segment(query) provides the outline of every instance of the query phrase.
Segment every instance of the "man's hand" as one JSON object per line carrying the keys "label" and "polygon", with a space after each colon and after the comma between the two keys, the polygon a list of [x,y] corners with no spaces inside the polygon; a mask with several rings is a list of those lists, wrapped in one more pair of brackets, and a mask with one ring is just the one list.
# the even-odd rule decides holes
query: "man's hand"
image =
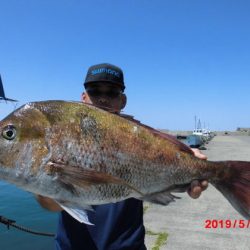
{"label": "man's hand", "polygon": [[191,149],[196,157],[203,160],[207,160],[207,156],[201,153],[199,149],[193,148],[191,148]]}
{"label": "man's hand", "polygon": [[[190,187],[187,192],[191,198],[196,199],[201,196],[202,191],[206,190],[208,186],[208,181],[206,180],[200,181],[196,180],[191,183]],[[193,152],[196,157],[203,160],[207,160],[207,157],[203,154],[197,149],[192,149]]]}

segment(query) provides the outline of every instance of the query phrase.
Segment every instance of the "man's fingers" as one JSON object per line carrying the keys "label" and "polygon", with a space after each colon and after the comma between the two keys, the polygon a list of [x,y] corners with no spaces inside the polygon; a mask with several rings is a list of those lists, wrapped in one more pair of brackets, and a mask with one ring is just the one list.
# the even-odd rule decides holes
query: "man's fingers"
{"label": "man's fingers", "polygon": [[202,189],[200,185],[200,182],[197,180],[195,180],[191,183],[190,188],[188,191],[188,194],[194,199],[196,199],[201,195]]}
{"label": "man's fingers", "polygon": [[192,189],[188,190],[188,194],[189,194],[191,198],[196,199],[200,197],[198,196],[200,196],[202,191],[201,187],[197,186]]}
{"label": "man's fingers", "polygon": [[207,189],[208,185],[208,181],[206,180],[201,181],[195,180],[193,181],[192,182],[188,191],[188,195],[189,194],[191,198],[195,199],[199,198],[202,192],[203,191]]}
{"label": "man's fingers", "polygon": [[196,187],[199,186],[200,186],[200,182],[197,180],[193,180],[195,181],[192,181],[190,186],[191,190]]}
{"label": "man's fingers", "polygon": [[200,150],[192,148],[191,149],[194,153],[194,155],[198,158],[203,160],[207,160],[207,156],[201,153]]}
{"label": "man's fingers", "polygon": [[206,180],[204,180],[200,182],[201,187],[202,191],[206,190],[208,186],[208,181]]}

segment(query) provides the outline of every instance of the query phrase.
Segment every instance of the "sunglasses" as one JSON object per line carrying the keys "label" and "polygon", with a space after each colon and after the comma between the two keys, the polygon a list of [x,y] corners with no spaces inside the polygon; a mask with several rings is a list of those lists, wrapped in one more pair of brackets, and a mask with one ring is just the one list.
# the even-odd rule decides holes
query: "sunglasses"
{"label": "sunglasses", "polygon": [[89,96],[94,97],[99,97],[103,96],[111,98],[117,98],[121,93],[121,91],[119,90],[114,90],[116,89],[106,91],[102,91],[97,89],[87,89],[87,94],[88,92]]}

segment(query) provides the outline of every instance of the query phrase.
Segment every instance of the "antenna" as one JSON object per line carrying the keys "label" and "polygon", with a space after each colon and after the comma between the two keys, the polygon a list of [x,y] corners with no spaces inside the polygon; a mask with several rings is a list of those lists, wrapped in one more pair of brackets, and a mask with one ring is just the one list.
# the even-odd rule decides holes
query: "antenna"
{"label": "antenna", "polygon": [[0,97],[1,99],[5,99],[5,95],[2,82],[1,75],[0,76]]}
{"label": "antenna", "polygon": [[194,116],[195,120],[195,132],[196,130],[197,118],[195,114],[195,118]]}
{"label": "antenna", "polygon": [[1,75],[0,76],[0,100],[2,100],[14,102],[19,102],[17,100],[11,99],[6,97],[4,91],[2,80]]}

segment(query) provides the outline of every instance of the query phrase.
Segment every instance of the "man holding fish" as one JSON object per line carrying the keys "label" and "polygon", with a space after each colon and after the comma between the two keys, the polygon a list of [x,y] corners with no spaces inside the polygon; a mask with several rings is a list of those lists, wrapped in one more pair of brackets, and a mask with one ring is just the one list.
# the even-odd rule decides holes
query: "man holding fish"
{"label": "man holding fish", "polygon": [[[56,239],[56,249],[61,250],[123,250],[142,250],[146,249],[144,242],[145,234],[145,229],[143,225],[143,201],[132,198],[115,203],[93,206],[93,211],[87,211],[90,221],[95,225],[88,225],[81,223],[73,218],[66,212],[62,208],[57,202],[49,198],[41,196],[37,196],[38,201],[43,207],[52,211],[62,211],[60,214],[57,234]],[[126,96],[124,93],[125,86],[124,84],[123,73],[121,69],[113,65],[105,63],[91,66],[88,70],[84,84],[86,92],[82,94],[82,101],[106,110],[113,113],[119,113],[126,106]],[[188,194],[193,198],[198,198],[203,190],[207,189],[208,181],[193,181],[188,190]],[[197,150],[193,150],[195,156],[201,159],[207,158]],[[128,119],[133,119],[132,117],[124,115]]]}

